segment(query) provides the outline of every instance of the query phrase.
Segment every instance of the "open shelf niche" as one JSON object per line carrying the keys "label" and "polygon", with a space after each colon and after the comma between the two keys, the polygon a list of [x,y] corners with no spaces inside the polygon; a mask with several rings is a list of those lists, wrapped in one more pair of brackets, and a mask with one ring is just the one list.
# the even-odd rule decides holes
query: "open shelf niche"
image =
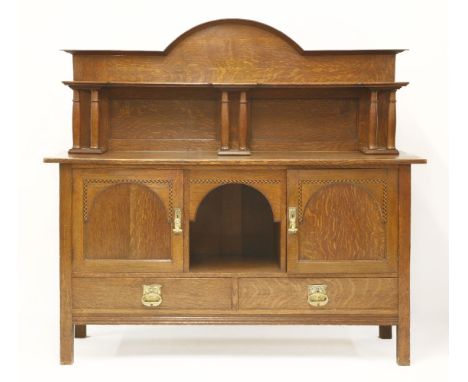
{"label": "open shelf niche", "polygon": [[209,192],[198,207],[195,221],[190,223],[190,271],[199,272],[207,272],[276,271],[280,271],[279,240],[280,223],[274,222],[272,210],[268,201],[260,192],[250,186],[239,184],[227,184],[219,187]]}

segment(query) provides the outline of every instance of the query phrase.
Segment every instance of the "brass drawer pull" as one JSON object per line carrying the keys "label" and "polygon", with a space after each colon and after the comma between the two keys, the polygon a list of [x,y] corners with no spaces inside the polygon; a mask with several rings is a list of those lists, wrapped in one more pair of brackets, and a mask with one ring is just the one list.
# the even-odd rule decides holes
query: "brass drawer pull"
{"label": "brass drawer pull", "polygon": [[182,213],[180,208],[174,208],[174,224],[173,231],[175,234],[182,233]]}
{"label": "brass drawer pull", "polygon": [[289,221],[288,228],[288,233],[293,234],[297,233],[298,230],[297,225],[297,208],[295,207],[289,207],[288,210],[288,223]]}
{"label": "brass drawer pull", "polygon": [[309,285],[308,288],[308,302],[311,306],[316,307],[326,306],[329,301],[329,299],[327,293],[327,285]]}
{"label": "brass drawer pull", "polygon": [[143,285],[143,295],[141,299],[142,304],[145,306],[152,307],[156,307],[162,304],[162,300],[161,290],[162,286],[160,285],[154,284],[152,285]]}

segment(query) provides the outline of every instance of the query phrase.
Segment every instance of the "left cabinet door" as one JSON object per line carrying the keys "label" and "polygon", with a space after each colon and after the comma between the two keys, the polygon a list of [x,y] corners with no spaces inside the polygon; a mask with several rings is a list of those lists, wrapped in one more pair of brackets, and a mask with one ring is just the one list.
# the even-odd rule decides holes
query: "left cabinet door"
{"label": "left cabinet door", "polygon": [[176,272],[183,270],[183,179],[183,171],[136,169],[73,169],[73,269],[77,272]]}

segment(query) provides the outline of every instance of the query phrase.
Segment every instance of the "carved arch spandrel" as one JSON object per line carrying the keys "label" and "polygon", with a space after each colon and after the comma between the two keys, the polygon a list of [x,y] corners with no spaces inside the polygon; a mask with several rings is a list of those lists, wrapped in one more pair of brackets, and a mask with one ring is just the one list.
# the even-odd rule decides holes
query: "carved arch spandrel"
{"label": "carved arch spandrel", "polygon": [[172,179],[138,179],[124,178],[120,179],[90,178],[85,178],[83,181],[83,221],[86,222],[88,218],[90,208],[92,207],[94,200],[99,193],[114,185],[129,184],[133,184],[142,185],[159,197],[167,211],[168,222],[172,220],[173,209],[174,205],[174,184]]}
{"label": "carved arch spandrel", "polygon": [[383,260],[386,256],[386,223],[381,206],[382,201],[376,199],[374,193],[360,183],[354,184],[350,182],[332,182],[321,187],[310,196],[303,210],[302,222],[299,232],[299,259],[304,260]]}
{"label": "carved arch spandrel", "polygon": [[195,221],[198,210],[202,202],[210,192],[223,185],[230,184],[241,184],[249,186],[262,194],[268,202],[272,210],[274,221],[277,222],[281,221],[282,216],[281,207],[282,188],[285,182],[281,179],[230,178],[210,178],[212,177],[201,178],[195,177],[190,180],[191,189],[190,208],[189,218],[191,222]]}
{"label": "carved arch spandrel", "polygon": [[307,193],[309,196],[325,187],[329,185],[344,184],[350,184],[363,187],[361,188],[370,193],[379,203],[380,212],[383,222],[387,223],[388,213],[388,189],[387,180],[383,178],[350,179],[342,178],[344,179],[302,179],[298,180],[297,188],[298,206],[298,218],[301,223],[303,219],[303,212],[305,209],[305,204],[310,200],[304,197],[304,188],[308,186],[310,188]]}
{"label": "carved arch spandrel", "polygon": [[147,186],[133,182],[113,184],[101,190],[95,195],[84,226],[85,232],[84,238],[85,258],[90,259],[118,259],[122,260],[171,259],[171,228],[166,207],[160,197]]}

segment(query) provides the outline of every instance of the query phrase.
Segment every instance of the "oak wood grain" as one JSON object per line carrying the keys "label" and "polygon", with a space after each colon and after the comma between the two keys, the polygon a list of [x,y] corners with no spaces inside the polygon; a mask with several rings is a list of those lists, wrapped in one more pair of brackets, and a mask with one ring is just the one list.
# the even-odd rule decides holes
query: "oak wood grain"
{"label": "oak wood grain", "polygon": [[[177,311],[230,310],[232,306],[232,283],[230,278],[207,279],[201,278],[194,279],[176,278],[171,279],[163,278],[73,278],[73,307],[74,311],[103,312],[109,314],[116,310],[128,310],[134,314],[142,314],[157,315],[162,314],[166,311]],[[157,307],[147,307],[142,304],[142,285],[157,284],[161,285],[162,304]]]}
{"label": "oak wood grain", "polygon": [[397,173],[394,169],[336,170],[312,170],[288,171],[288,206],[298,208],[298,233],[288,235],[288,271],[293,273],[316,272],[388,272],[397,270],[397,245],[398,229],[397,188],[398,184]]}
{"label": "oak wood grain", "polygon": [[110,316],[100,315],[80,315],[73,318],[74,322],[78,324],[115,325],[144,324],[142,325],[154,324],[161,325],[165,324],[170,325],[272,325],[376,325],[394,325],[397,321],[396,315],[390,314],[369,314],[368,312],[359,314],[322,314],[296,315],[292,314],[284,315],[269,315],[264,313],[255,315],[250,315],[232,314],[227,316],[222,314],[212,315],[198,315],[194,314],[190,315],[186,314],[151,316],[124,316],[114,315]]}
{"label": "oak wood grain", "polygon": [[201,151],[148,152],[142,151],[112,151],[97,155],[62,155],[44,158],[44,163],[69,163],[87,165],[131,165],[172,166],[187,166],[230,167],[234,166],[246,168],[250,166],[291,166],[314,167],[346,167],[350,168],[361,167],[381,167],[396,166],[404,164],[423,164],[428,162],[423,158],[403,153],[396,155],[367,155],[357,152],[327,152],[305,151],[287,151],[252,152],[250,156],[236,157],[218,156],[215,151]]}
{"label": "oak wood grain", "polygon": [[78,169],[73,172],[74,191],[73,196],[73,214],[74,228],[73,233],[74,261],[73,266],[75,271],[138,271],[142,272],[161,271],[174,271],[183,269],[183,236],[172,232],[174,207],[183,209],[183,197],[182,192],[183,180],[181,171],[156,171],[152,170],[120,168],[111,170],[99,169]]}
{"label": "oak wood grain", "polygon": [[[74,55],[74,80],[85,81],[136,81],[185,82],[314,82],[337,82],[341,81],[366,82],[393,81],[396,50],[380,51],[337,52],[305,53],[290,39],[272,28],[257,22],[237,20],[219,20],[214,22],[203,24],[187,32],[179,38],[164,51],[151,54],[126,54],[81,52],[71,51]],[[190,57],[190,65],[185,64],[186,57]]]}
{"label": "oak wood grain", "polygon": [[402,166],[399,170],[399,265],[398,270],[399,276],[398,280],[399,300],[399,318],[397,328],[397,361],[399,365],[405,366],[410,365],[410,241],[411,235],[410,231],[411,227],[411,168],[408,166]]}
{"label": "oak wood grain", "polygon": [[85,223],[85,252],[88,259],[171,259],[171,221],[170,216],[171,212],[167,210],[158,195],[145,185],[124,182],[120,184],[113,184],[98,193],[88,208],[88,217]]}
{"label": "oak wood grain", "polygon": [[[297,311],[307,314],[318,311],[331,311],[339,313],[339,310],[386,310],[396,313],[398,309],[398,294],[397,279],[393,278],[341,278],[337,279],[295,278],[284,279],[280,278],[264,278],[260,279],[248,278],[240,278],[239,283],[239,310],[265,310],[277,313],[281,311]],[[327,285],[327,292],[329,299],[328,304],[322,307],[312,307],[307,303],[307,286],[316,284]]]}
{"label": "oak wood grain", "polygon": [[381,202],[377,199],[362,186],[350,183],[332,183],[315,192],[305,204],[302,221],[299,254],[300,260],[383,260],[386,255],[386,224],[381,211]]}
{"label": "oak wood grain", "polygon": [[72,202],[72,175],[71,166],[62,164],[60,166],[60,360],[61,364],[72,364],[74,356],[74,340],[73,335],[74,328],[72,320],[72,280],[71,276],[72,268]]}

